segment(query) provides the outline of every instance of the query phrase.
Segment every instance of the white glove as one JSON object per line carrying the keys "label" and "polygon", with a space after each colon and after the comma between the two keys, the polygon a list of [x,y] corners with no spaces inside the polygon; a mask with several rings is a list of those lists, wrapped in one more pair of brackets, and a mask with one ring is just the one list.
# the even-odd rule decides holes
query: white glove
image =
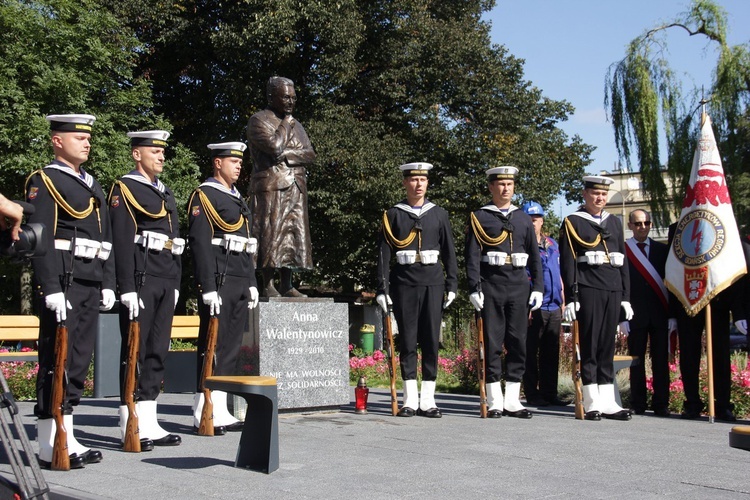
{"label": "white glove", "polygon": [[256,287],[251,286],[249,289],[249,295],[250,295],[248,303],[248,307],[249,309],[253,309],[257,307],[259,300],[259,293]]}
{"label": "white glove", "polygon": [[529,304],[531,306],[531,310],[534,311],[538,309],[542,306],[543,300],[543,296],[542,292],[535,291],[530,293]]}
{"label": "white glove", "polygon": [[576,319],[576,312],[580,310],[580,303],[576,302],[568,302],[565,306],[563,313],[563,319],[568,322],[575,321]]}
{"label": "white glove", "polygon": [[102,311],[108,311],[112,308],[114,304],[116,299],[114,291],[110,289],[101,289],[101,301],[99,309]]}
{"label": "white glove", "polygon": [[67,319],[66,309],[72,309],[72,308],[69,302],[65,300],[65,296],[63,292],[56,293],[45,296],[45,303],[46,307],[55,313],[57,322],[59,323]]}
{"label": "white glove", "polygon": [[735,325],[740,332],[745,335],[747,335],[747,320],[743,319],[742,319],[735,322]]}
{"label": "white glove", "polygon": [[210,315],[215,316],[220,314],[220,308],[222,301],[220,297],[216,291],[215,291],[202,294],[202,299],[204,303],[209,306],[210,310]]}
{"label": "white glove", "polygon": [[180,294],[178,289],[175,289],[175,295],[174,308],[176,309],[177,304],[179,299],[179,296]]}
{"label": "white glove", "polygon": [[131,321],[139,315],[140,309],[145,309],[144,305],[141,299],[139,299],[136,292],[129,292],[121,295],[120,297],[120,301],[122,305],[128,308],[129,312],[129,318]]}
{"label": "white glove", "polygon": [[677,325],[677,321],[676,318],[669,318],[668,321],[668,332],[670,333],[677,330],[678,329]]}
{"label": "white glove", "polygon": [[618,327],[619,333],[625,336],[629,336],[630,330],[629,321],[624,321],[619,323]]}
{"label": "white glove", "polygon": [[443,305],[443,309],[447,308],[454,300],[456,296],[455,292],[449,291],[448,293],[447,291],[447,296],[445,301]]}
{"label": "white glove", "polygon": [[481,311],[483,309],[484,301],[484,296],[482,292],[475,292],[469,295],[470,301],[474,307],[477,311]]}
{"label": "white glove", "polygon": [[380,294],[376,296],[376,301],[383,311],[383,312],[387,314],[389,305],[392,305],[392,301],[389,295],[384,294]]}
{"label": "white glove", "polygon": [[625,315],[625,320],[629,321],[633,319],[634,313],[631,305],[629,302],[623,301],[622,303],[621,301],[621,306],[624,311]]}

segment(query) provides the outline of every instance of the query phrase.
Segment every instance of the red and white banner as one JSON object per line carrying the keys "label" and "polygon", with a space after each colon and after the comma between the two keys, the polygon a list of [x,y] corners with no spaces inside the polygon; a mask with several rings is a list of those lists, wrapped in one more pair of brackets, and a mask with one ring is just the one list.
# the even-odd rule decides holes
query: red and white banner
{"label": "red and white banner", "polygon": [[704,114],[699,139],[695,153],[687,191],[666,264],[665,283],[668,289],[678,297],[688,314],[693,317],[715,296],[747,272],[744,256],[719,153],[708,115]]}

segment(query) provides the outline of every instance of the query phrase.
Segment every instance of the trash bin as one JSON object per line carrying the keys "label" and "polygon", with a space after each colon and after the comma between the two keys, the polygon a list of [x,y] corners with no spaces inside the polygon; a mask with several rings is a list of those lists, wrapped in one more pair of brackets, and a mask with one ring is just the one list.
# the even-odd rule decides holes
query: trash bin
{"label": "trash bin", "polygon": [[363,350],[365,354],[372,354],[374,350],[374,335],[375,329],[374,325],[368,324],[364,324],[360,329],[360,338],[359,347]]}

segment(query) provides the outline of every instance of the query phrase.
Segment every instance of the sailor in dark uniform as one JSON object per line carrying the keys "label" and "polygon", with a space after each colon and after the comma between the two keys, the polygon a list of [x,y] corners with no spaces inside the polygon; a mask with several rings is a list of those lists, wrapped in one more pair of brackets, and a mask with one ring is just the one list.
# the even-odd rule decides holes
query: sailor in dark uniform
{"label": "sailor in dark uniform", "polygon": [[82,446],[74,436],[72,408],[79,404],[95,344],[99,311],[111,309],[115,301],[115,270],[112,255],[112,235],[105,195],[99,183],[80,166],[89,157],[91,130],[96,117],[89,115],[47,115],[51,128],[51,138],[55,159],[46,167],[31,174],[26,183],[27,201],[35,206],[35,212],[27,218],[30,223],[45,223],[49,237],[39,245],[46,245],[46,254],[31,260],[34,271],[34,296],[40,318],[39,349],[39,366],[37,382],[37,401],[34,411],[38,418],[39,461],[43,467],[50,468],[56,427],[52,417],[50,400],[55,359],[55,334],[58,323],[64,320],[68,330],[67,374],[68,381],[63,401],[64,420],[71,469],[102,461],[102,452]]}
{"label": "sailor in dark uniform", "polygon": [[[169,346],[172,321],[179,292],[181,273],[181,256],[186,243],[179,235],[178,215],[174,195],[158,178],[164,168],[164,152],[170,132],[158,130],[129,133],[135,169],[117,180],[110,191],[109,204],[115,238],[117,279],[120,296],[120,324],[122,339],[121,358],[124,362],[127,355],[127,338],[130,321],[137,317],[140,324],[140,346],[139,357],[140,373],[137,390],[137,410],[142,451],[147,451],[154,446],[173,446],[181,444],[180,436],[168,433],[157,422],[157,401],[164,375],[164,362]],[[120,426],[124,434],[128,413],[121,393]],[[121,388],[124,375],[124,368],[121,372]]]}
{"label": "sailor in dark uniform", "polygon": [[618,420],[630,420],[631,414],[616,403],[615,394],[613,361],[617,328],[621,309],[627,322],[633,318],[633,310],[629,301],[629,278],[628,267],[625,263],[625,246],[621,221],[602,209],[606,205],[609,186],[614,180],[600,176],[585,176],[583,193],[584,205],[577,211],[565,218],[562,225],[559,240],[562,276],[565,289],[565,296],[568,300],[563,313],[565,321],[579,320],[582,388],[585,420],[599,420],[603,417]]}
{"label": "sailor in dark uniform", "polygon": [[[426,199],[429,171],[433,166],[428,163],[410,163],[400,166],[404,176],[403,183],[406,190],[406,199],[384,212],[379,242],[378,287],[376,302],[386,313],[392,303],[400,340],[400,365],[404,388],[404,403],[397,415],[410,418],[416,414],[439,419],[442,415],[435,402],[434,396],[438,367],[438,352],[442,310],[454,300],[457,288],[457,266],[453,236],[447,212]],[[422,373],[421,398],[417,385],[417,347],[419,343],[422,354]],[[391,257],[395,254],[397,264],[391,268]]]}
{"label": "sailor in dark uniform", "polygon": [[[193,253],[197,288],[203,299],[199,301],[200,327],[198,346],[198,380],[201,375],[209,321],[214,314],[219,318],[218,338],[216,343],[214,375],[233,375],[237,373],[237,360],[248,319],[247,309],[257,307],[259,297],[252,255],[257,248],[257,240],[250,236],[251,221],[249,208],[235,185],[241,171],[246,144],[239,142],[208,144],[212,154],[213,174],[194,191],[188,204],[189,224],[189,245]],[[224,434],[225,430],[241,431],[244,425],[227,410],[227,392],[213,390],[210,395],[214,405],[213,421],[215,435]],[[193,407],[195,428],[199,427],[205,394],[198,392]]]}
{"label": "sailor in dark uniform", "polygon": [[[471,303],[482,313],[485,339],[488,418],[499,418],[503,415],[527,419],[533,414],[520,403],[520,391],[526,360],[526,338],[528,326],[529,308],[535,310],[542,306],[544,285],[541,263],[533,224],[530,216],[510,203],[514,195],[516,167],[504,166],[489,169],[487,173],[492,202],[471,214],[469,228],[466,235],[465,253]],[[505,397],[501,387],[504,350],[506,369]]]}

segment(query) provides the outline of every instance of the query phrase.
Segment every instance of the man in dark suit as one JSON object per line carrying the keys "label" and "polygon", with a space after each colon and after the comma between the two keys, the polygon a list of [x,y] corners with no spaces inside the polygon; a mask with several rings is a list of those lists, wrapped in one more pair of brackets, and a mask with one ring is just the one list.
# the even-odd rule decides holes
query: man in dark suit
{"label": "man in dark suit", "polygon": [[630,321],[621,323],[621,328],[628,336],[628,346],[630,355],[638,357],[640,361],[630,368],[631,406],[635,413],[641,415],[646,412],[646,388],[645,355],[649,343],[653,374],[653,394],[652,407],[655,416],[669,417],[670,413],[668,408],[669,396],[668,333],[676,325],[676,319],[669,319],[668,296],[663,282],[669,247],[648,237],[651,227],[651,216],[646,210],[637,209],[630,212],[628,225],[634,236],[626,241],[626,251],[628,259],[631,290],[631,301],[635,316]]}

